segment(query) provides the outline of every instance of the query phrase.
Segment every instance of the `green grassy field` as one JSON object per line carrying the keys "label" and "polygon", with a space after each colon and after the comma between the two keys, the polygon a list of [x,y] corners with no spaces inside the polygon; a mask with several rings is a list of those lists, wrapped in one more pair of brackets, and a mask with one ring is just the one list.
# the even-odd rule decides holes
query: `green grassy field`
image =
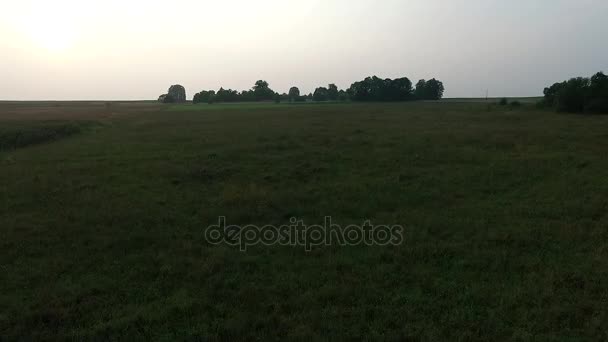
{"label": "green grassy field", "polygon": [[[608,213],[608,116],[565,115],[534,110],[532,105],[513,110],[481,103],[424,103],[382,104],[161,106],[151,103],[102,103],[0,104],[0,141],[28,129],[35,131],[78,126],[74,135],[50,134],[51,139],[0,149],[0,340],[123,339],[177,340],[199,338],[248,339],[322,339],[359,338],[426,340],[514,340],[591,341],[608,339]],[[326,214],[342,225],[370,220],[375,223],[404,225],[404,242],[401,246],[326,246],[307,252],[301,247],[253,246],[246,253],[225,245],[211,245],[204,240],[204,229],[224,215],[232,224],[286,224],[292,216],[310,223],[322,223]]]}

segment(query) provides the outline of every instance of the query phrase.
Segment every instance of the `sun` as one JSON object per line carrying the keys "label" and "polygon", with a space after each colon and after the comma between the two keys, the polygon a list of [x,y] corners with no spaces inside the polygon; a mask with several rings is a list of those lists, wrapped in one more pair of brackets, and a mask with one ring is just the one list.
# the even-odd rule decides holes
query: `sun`
{"label": "sun", "polygon": [[75,35],[73,30],[63,25],[52,25],[54,26],[35,27],[30,34],[33,41],[40,47],[53,52],[61,52],[71,48],[75,40]]}
{"label": "sun", "polygon": [[57,7],[48,7],[44,10],[38,9],[29,13],[22,26],[34,45],[50,52],[62,52],[70,49],[76,41],[77,31],[70,19],[69,11],[63,11]]}

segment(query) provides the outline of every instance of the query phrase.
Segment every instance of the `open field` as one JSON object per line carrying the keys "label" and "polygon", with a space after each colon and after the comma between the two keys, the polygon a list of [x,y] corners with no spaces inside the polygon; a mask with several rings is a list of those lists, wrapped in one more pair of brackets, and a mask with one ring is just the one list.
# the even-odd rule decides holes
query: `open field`
{"label": "open field", "polygon": [[[28,144],[13,143],[0,151],[0,340],[35,339],[143,339],[168,340],[196,338],[313,339],[369,336],[373,338],[423,340],[550,340],[555,341],[606,340],[608,320],[608,116],[567,115],[536,111],[531,104],[515,110],[479,103],[380,103],[374,104],[161,106],[153,103],[98,103],[0,103],[0,138],[7,141],[29,129],[36,140]],[[320,246],[307,253],[302,247],[255,246],[242,253],[234,247],[209,245],[204,238],[204,229],[224,215],[231,224],[286,224],[294,216],[309,224],[322,223],[327,214],[339,225],[364,222],[404,225],[404,243],[399,246]]]}

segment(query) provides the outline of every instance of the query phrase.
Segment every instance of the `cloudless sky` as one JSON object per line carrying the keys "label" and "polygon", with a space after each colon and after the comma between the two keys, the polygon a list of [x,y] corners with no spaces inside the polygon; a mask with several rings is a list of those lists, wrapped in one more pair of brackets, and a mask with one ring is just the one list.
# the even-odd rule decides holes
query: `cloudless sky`
{"label": "cloudless sky", "polygon": [[249,89],[257,79],[267,80],[275,91],[285,92],[294,85],[306,93],[313,91],[315,87],[335,83],[341,88],[348,88],[352,82],[374,75],[384,78],[409,77],[414,84],[420,78],[438,78],[444,82],[447,97],[482,97],[489,90],[490,96],[541,96],[544,86],[575,76],[588,76],[600,70],[608,71],[608,0],[233,0],[229,1],[185,0],[160,1],[118,0],[0,0],[0,100],[110,100],[155,99],[172,84],[184,84],[190,99],[194,93],[204,89],[232,88],[238,90]]}

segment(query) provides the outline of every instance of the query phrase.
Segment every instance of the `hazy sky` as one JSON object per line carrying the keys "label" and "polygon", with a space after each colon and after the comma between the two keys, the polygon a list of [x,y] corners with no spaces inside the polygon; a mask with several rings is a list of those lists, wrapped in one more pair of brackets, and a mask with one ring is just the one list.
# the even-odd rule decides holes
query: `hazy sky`
{"label": "hazy sky", "polygon": [[266,79],[274,90],[285,93],[293,84],[305,92],[311,92],[315,87],[335,82],[341,89],[369,75],[392,78],[406,76],[415,83],[418,79],[436,77],[444,82],[447,97],[481,97],[489,88],[490,96],[533,96],[542,94],[544,86],[573,76],[588,75],[601,70],[608,72],[608,0],[249,0],[214,1],[198,0],[53,0],[0,0],[0,100],[154,99],[172,84],[179,83],[186,87],[189,99],[196,92],[205,89],[231,88],[241,90],[250,88],[257,79]]}

